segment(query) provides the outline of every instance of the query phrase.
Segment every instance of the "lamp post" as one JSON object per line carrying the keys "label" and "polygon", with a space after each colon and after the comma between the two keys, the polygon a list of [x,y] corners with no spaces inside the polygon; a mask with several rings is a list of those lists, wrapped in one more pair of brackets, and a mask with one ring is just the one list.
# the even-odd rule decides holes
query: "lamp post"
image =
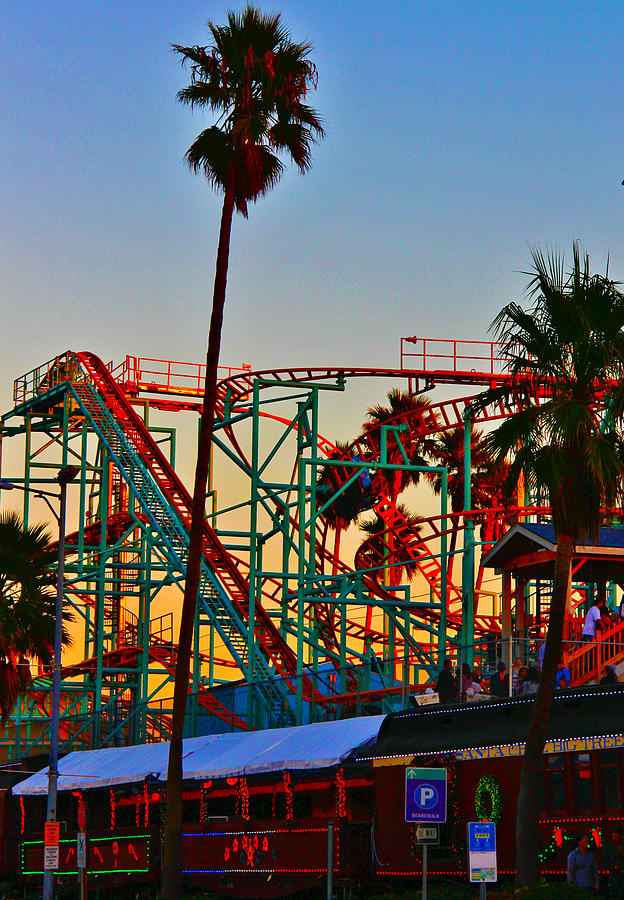
{"label": "lamp post", "polygon": [[[46,822],[56,822],[60,717],[60,690],[62,659],[62,626],[66,503],[66,485],[75,478],[80,468],[73,466],[65,466],[59,470],[56,479],[60,486],[59,494],[24,487],[5,480],[0,480],[0,489],[18,489],[31,492],[45,500],[57,520],[59,527],[55,611],[53,676],[50,733],[50,747],[48,777],[48,789]],[[54,870],[45,870],[42,900],[53,900]],[[60,502],[59,514],[56,513],[47,497],[59,498]]]}

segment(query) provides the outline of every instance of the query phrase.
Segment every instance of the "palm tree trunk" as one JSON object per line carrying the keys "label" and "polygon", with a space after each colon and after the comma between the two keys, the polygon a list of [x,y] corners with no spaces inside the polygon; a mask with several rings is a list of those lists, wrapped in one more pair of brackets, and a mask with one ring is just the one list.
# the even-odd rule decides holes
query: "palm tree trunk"
{"label": "palm tree trunk", "polygon": [[571,535],[558,534],[553,588],[545,650],[540,683],[535,699],[521,769],[516,822],[516,855],[517,883],[524,885],[532,885],[537,883],[540,877],[539,860],[539,837],[538,820],[542,795],[543,763],[543,751],[552,705],[557,668],[560,658],[567,596],[571,575],[571,565],[574,543]]}
{"label": "palm tree trunk", "polygon": [[183,887],[182,860],[182,818],[183,808],[182,785],[182,741],[189,681],[192,640],[201,567],[206,491],[212,438],[221,334],[226,291],[230,238],[234,204],[233,191],[226,190],[222,211],[206,362],[206,372],[193,496],[190,540],[176,664],[171,737],[167,778],[166,815],[163,857],[163,875],[161,896],[167,900],[181,900]]}

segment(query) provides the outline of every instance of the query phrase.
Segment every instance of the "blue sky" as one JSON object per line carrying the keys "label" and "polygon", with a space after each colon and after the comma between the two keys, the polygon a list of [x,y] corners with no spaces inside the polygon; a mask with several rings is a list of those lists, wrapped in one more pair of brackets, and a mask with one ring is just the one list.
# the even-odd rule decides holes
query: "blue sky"
{"label": "blue sky", "polygon": [[[610,253],[612,275],[623,278],[622,213],[624,203],[622,11],[619,3],[431,2],[285,2],[278,7],[295,38],[312,41],[320,78],[315,101],[326,125],[327,139],[315,150],[313,170],[303,178],[291,170],[277,188],[234,225],[222,357],[226,364],[250,363],[256,368],[320,364],[397,365],[400,335],[480,339],[502,304],[521,295],[531,244],[567,249],[578,237],[600,269]],[[108,361],[128,354],[198,361],[204,357],[221,199],[184,167],[183,152],[208,121],[177,103],[175,94],[188,80],[168,44],[208,42],[207,20],[222,21],[227,6],[213,2],[23,0],[1,5],[0,20],[3,138],[0,144],[0,279],[3,349],[0,359],[0,399],[8,410],[12,378],[66,349],[91,349]]]}

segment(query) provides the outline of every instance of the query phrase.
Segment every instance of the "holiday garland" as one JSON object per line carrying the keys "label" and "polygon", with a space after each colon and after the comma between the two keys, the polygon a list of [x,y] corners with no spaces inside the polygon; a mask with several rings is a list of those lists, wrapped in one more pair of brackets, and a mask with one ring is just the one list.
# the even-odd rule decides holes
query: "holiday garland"
{"label": "holiday garland", "polygon": [[490,775],[485,775],[478,782],[474,798],[476,815],[479,821],[491,821],[497,824],[501,821],[503,806],[501,787],[497,779]]}

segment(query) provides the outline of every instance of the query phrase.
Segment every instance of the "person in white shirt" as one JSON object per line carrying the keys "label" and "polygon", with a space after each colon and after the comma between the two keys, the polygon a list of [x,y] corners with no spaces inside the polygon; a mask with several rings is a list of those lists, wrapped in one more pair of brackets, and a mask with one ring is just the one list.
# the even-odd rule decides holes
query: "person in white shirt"
{"label": "person in white shirt", "polygon": [[596,634],[601,628],[601,613],[599,607],[594,604],[589,610],[586,616],[581,641],[592,641],[596,638]]}

